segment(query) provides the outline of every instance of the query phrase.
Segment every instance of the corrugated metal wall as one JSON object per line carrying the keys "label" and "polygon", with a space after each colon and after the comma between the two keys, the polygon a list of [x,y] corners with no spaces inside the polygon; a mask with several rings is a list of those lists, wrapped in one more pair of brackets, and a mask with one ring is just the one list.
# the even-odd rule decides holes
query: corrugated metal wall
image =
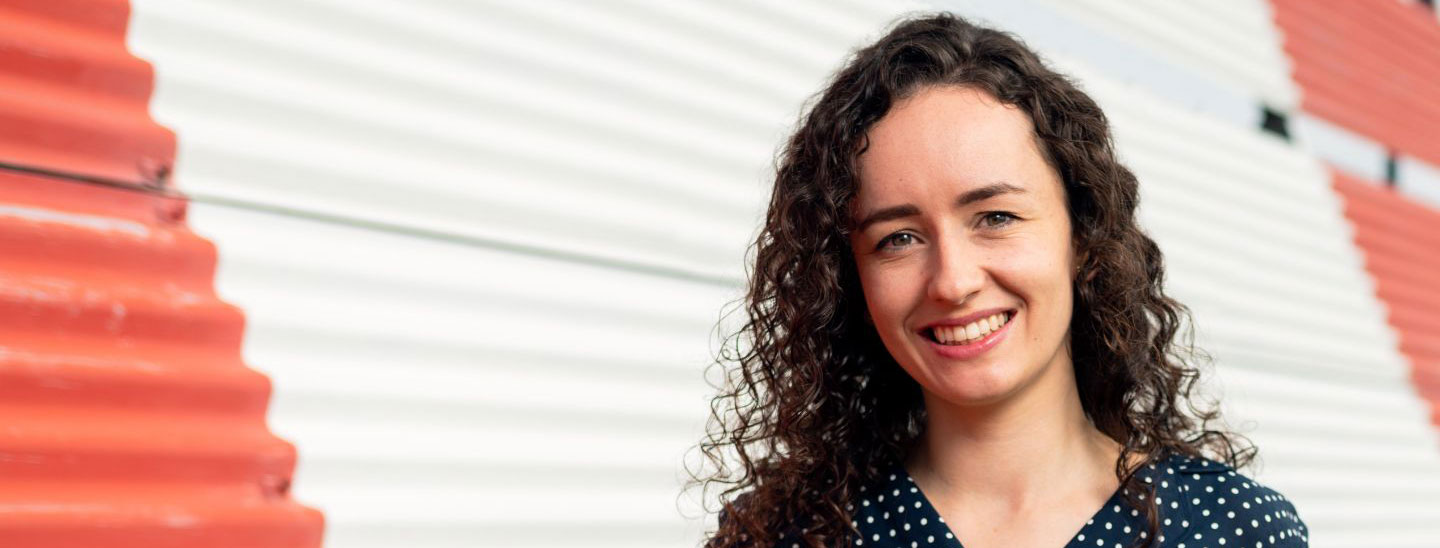
{"label": "corrugated metal wall", "polygon": [[[182,134],[177,172],[195,199],[190,222],[222,248],[216,282],[222,297],[245,307],[245,361],[274,378],[273,428],[301,445],[295,496],[326,511],[329,546],[648,546],[692,544],[709,522],[678,496],[681,455],[698,440],[709,394],[699,374],[711,355],[710,331],[724,303],[740,294],[743,253],[765,204],[768,161],[804,101],[850,49],[907,6],[852,2],[690,4],[635,1],[578,4],[259,0],[240,4],[137,0],[130,38],[134,51],[158,64],[155,116]],[[1195,310],[1201,345],[1218,358],[1206,392],[1223,394],[1232,422],[1261,446],[1264,468],[1246,471],[1292,497],[1317,546],[1432,546],[1440,531],[1440,447],[1399,346],[1365,267],[1326,170],[1309,152],[1258,131],[1260,104],[1289,112],[1297,97],[1265,4],[1255,1],[1181,7],[1131,3],[937,2],[1011,28],[1081,78],[1115,122],[1123,156],[1144,181],[1143,219],[1167,253],[1172,291]],[[92,151],[94,173],[117,178],[158,173],[157,165]],[[78,118],[71,134],[149,150],[96,132]],[[31,11],[62,15],[77,4],[28,3]],[[42,75],[64,73],[5,58],[5,63]],[[47,141],[33,137],[0,144],[7,152]],[[22,119],[34,110],[0,104],[4,116]],[[116,55],[120,72],[145,69]],[[61,140],[62,129],[33,134]]]}
{"label": "corrugated metal wall", "polygon": [[1293,77],[1304,91],[1301,106],[1306,111],[1385,144],[1402,153],[1440,165],[1440,103],[1434,99],[1440,92],[1440,28],[1432,11],[1415,1],[1354,2],[1295,0],[1274,0],[1275,20],[1285,37],[1284,49],[1293,60]]}
{"label": "corrugated metal wall", "polygon": [[1142,181],[1142,220],[1167,254],[1168,287],[1196,312],[1197,345],[1215,355],[1215,375],[1204,391],[1225,401],[1228,422],[1260,446],[1261,463],[1248,473],[1285,493],[1311,528],[1312,546],[1431,546],[1440,535],[1440,440],[1426,422],[1427,406],[1414,393],[1407,369],[1352,239],[1337,196],[1329,190],[1326,172],[1317,161],[1279,139],[1178,108],[1157,97],[1132,91],[1072,66],[1112,118],[1123,155]]}
{"label": "corrugated metal wall", "polygon": [[175,144],[173,135],[150,119],[146,105],[152,89],[151,65],[130,55],[123,46],[129,11],[125,1],[80,1],[8,0],[0,5],[0,63],[5,91],[0,106],[0,122],[6,130],[0,137],[0,161],[135,184],[157,180],[157,172],[173,159]]}
{"label": "corrugated metal wall", "polygon": [[1440,111],[1440,104],[1433,99],[1440,91],[1440,69],[1435,60],[1440,54],[1440,28],[1432,9],[1411,0],[1369,3],[1275,1],[1276,24],[1285,34],[1285,49],[1294,59],[1294,77],[1305,93],[1299,133],[1305,144],[1332,165],[1364,180],[1389,181],[1401,192],[1415,200],[1440,209]]}
{"label": "corrugated metal wall", "polygon": [[[1304,90],[1303,109],[1331,134],[1348,134],[1341,145],[1319,151],[1332,165],[1333,188],[1345,199],[1347,216],[1356,228],[1355,244],[1363,251],[1369,271],[1377,283],[1377,294],[1389,310],[1388,321],[1400,335],[1400,349],[1408,360],[1412,377],[1420,395],[1430,403],[1432,423],[1440,426],[1440,372],[1436,363],[1440,345],[1435,324],[1440,321],[1440,278],[1435,275],[1440,249],[1440,171],[1433,167],[1440,162],[1440,104],[1434,100],[1440,90],[1440,27],[1432,10],[1416,2],[1378,2],[1368,6],[1354,3],[1275,1],[1276,22],[1285,33],[1285,49],[1294,59],[1294,77]],[[1387,169],[1368,169],[1357,157],[1388,162]],[[1359,149],[1369,153],[1345,153]]]}
{"label": "corrugated metal wall", "polygon": [[181,151],[196,197],[300,209],[553,253],[640,264],[694,278],[734,284],[762,189],[760,177],[778,136],[815,79],[843,56],[845,46],[884,21],[891,8],[856,12],[843,6],[752,7],[638,2],[588,4],[329,1],[199,4],[185,1],[137,1],[135,47],[164,67],[155,105],[160,118],[183,123],[188,137]]}
{"label": "corrugated metal wall", "polygon": [[11,1],[0,6],[0,211],[0,417],[0,544],[15,547],[320,546],[322,515],[295,503],[287,493],[295,461],[295,447],[269,433],[264,420],[270,388],[267,378],[245,367],[239,356],[244,316],[213,293],[215,247],[190,231],[185,222],[186,204],[164,176],[174,154],[175,136],[151,120],[146,107],[152,84],[150,66],[126,52],[124,41],[128,12],[125,2]]}
{"label": "corrugated metal wall", "polygon": [[1414,203],[1372,182],[1360,180],[1340,172],[1334,172],[1334,187],[1345,200],[1347,218],[1356,226],[1356,243],[1364,252],[1368,270],[1377,282],[1377,294],[1387,304],[1390,322],[1399,333],[1401,350],[1411,362],[1414,383],[1421,395],[1430,402],[1432,423],[1440,428],[1440,283],[1435,275],[1440,271],[1440,210]]}
{"label": "corrugated metal wall", "polygon": [[1175,106],[1243,126],[1259,125],[1262,105],[1283,113],[1293,109],[1298,99],[1294,84],[1288,77],[1288,62],[1279,46],[1278,34],[1270,22],[1269,5],[1262,0],[1228,0],[1222,3],[1127,2],[1123,0],[1056,1],[1052,0],[941,0],[935,5],[1011,29],[1032,46],[1083,60],[1114,82],[1140,87],[1165,98]]}
{"label": "corrugated metal wall", "polygon": [[621,2],[583,3],[314,1],[219,3],[137,0],[132,46],[160,67],[155,116],[183,132],[178,169],[197,202],[191,215],[198,232],[223,243],[219,291],[247,311],[246,359],[275,379],[272,425],[279,434],[301,441],[295,495],[327,512],[327,546],[692,546],[712,518],[681,497],[682,457],[699,440],[711,393],[700,373],[711,357],[711,331],[725,302],[739,295],[744,251],[763,209],[770,158],[803,100],[846,53],[903,7],[878,2],[732,3]]}
{"label": "corrugated metal wall", "polygon": [[[1305,90],[1304,110],[1337,132],[1354,132],[1351,141],[1367,141],[1404,169],[1366,170],[1339,153],[1326,155],[1334,164],[1333,187],[1345,200],[1347,216],[1356,228],[1355,244],[1364,252],[1369,272],[1377,282],[1377,296],[1388,305],[1388,321],[1400,334],[1400,349],[1408,360],[1414,385],[1429,404],[1431,424],[1440,425],[1440,313],[1440,283],[1434,274],[1440,251],[1440,201],[1427,207],[1403,195],[1440,196],[1440,179],[1427,175],[1440,158],[1440,108],[1432,98],[1440,91],[1440,70],[1434,61],[1440,53],[1440,27],[1428,9],[1415,3],[1384,2],[1362,7],[1356,4],[1275,1],[1277,23],[1286,33],[1286,49],[1295,59],[1295,77]],[[1390,176],[1389,187],[1379,178]]]}
{"label": "corrugated metal wall", "polygon": [[[1269,5],[1264,0],[1231,0],[1203,3],[1179,2],[1137,2],[1122,0],[1039,0],[1053,9],[1097,30],[1161,58],[1164,64],[1181,67],[1214,85],[1230,88],[1248,100],[1247,110],[1258,111],[1257,104],[1264,104],[1282,112],[1293,109],[1298,101],[1298,93],[1288,74],[1289,61],[1278,46],[1279,38],[1271,20]],[[1195,99],[1182,96],[1171,100],[1186,106]],[[1135,78],[1147,77],[1136,73]]]}

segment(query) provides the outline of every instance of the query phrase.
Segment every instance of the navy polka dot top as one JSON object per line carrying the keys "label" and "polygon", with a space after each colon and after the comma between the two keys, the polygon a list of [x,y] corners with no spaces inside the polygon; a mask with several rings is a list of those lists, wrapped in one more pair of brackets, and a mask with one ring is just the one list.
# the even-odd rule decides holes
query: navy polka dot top
{"label": "navy polka dot top", "polygon": [[[1266,548],[1271,547],[1308,548],[1308,530],[1288,498],[1219,462],[1173,454],[1136,472],[1143,482],[1155,484],[1161,527],[1158,546],[1169,548]],[[876,485],[868,486],[861,492],[857,504],[850,505],[855,526],[862,535],[853,541],[854,546],[918,548],[959,548],[963,546],[899,463],[894,463]],[[1063,548],[1123,548],[1148,535],[1143,515],[1125,501],[1128,489],[1117,490],[1097,513],[1090,518]],[[804,546],[782,538],[779,547]]]}

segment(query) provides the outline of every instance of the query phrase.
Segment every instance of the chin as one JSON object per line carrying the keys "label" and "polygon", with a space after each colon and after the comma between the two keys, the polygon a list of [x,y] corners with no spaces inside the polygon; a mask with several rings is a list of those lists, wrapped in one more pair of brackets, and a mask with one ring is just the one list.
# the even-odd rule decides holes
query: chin
{"label": "chin", "polygon": [[940,384],[932,392],[937,396],[956,405],[983,405],[1000,401],[1014,393],[1020,379],[1014,378],[1015,369],[1000,361],[987,360],[980,363],[968,364],[963,368],[950,365],[948,370],[935,371],[933,378]]}

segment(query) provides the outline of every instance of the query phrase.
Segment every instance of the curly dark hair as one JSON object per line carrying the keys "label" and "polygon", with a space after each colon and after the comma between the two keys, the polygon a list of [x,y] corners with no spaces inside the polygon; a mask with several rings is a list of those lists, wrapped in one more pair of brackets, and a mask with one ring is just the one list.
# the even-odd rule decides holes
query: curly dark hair
{"label": "curly dark hair", "polygon": [[765,546],[781,536],[809,547],[848,545],[855,531],[847,507],[861,486],[876,480],[885,463],[904,458],[925,429],[926,417],[919,385],[895,362],[870,324],[848,236],[853,228],[849,207],[858,187],[856,157],[867,148],[866,133],[897,102],[931,86],[960,86],[980,90],[1028,114],[1046,159],[1063,181],[1080,268],[1073,283],[1074,312],[1070,325],[1074,373],[1084,412],[1098,429],[1123,447],[1114,469],[1133,506],[1144,509],[1150,530],[1136,546],[1151,546],[1160,531],[1152,488],[1133,472],[1172,453],[1207,458],[1239,468],[1249,464],[1257,451],[1243,435],[1208,427],[1220,414],[1217,401],[1198,409],[1189,393],[1201,374],[1193,362],[1213,360],[1195,347],[1190,309],[1165,294],[1162,252],[1137,224],[1138,179],[1117,160],[1106,115],[1073,81],[1049,68],[1020,39],[943,12],[901,19],[878,41],[855,52],[801,117],[797,129],[777,158],[776,180],[762,231],[752,245],[743,326],[726,336],[715,364],[724,370],[701,449],[705,472],[692,471],[688,487],[722,488],[719,530],[707,539],[706,547]]}

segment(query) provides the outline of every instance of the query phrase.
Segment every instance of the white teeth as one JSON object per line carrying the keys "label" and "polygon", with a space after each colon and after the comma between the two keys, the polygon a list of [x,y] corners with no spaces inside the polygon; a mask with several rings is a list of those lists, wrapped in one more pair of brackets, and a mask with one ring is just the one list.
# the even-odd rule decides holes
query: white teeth
{"label": "white teeth", "polygon": [[943,344],[961,345],[967,344],[985,336],[1004,325],[1008,317],[1008,313],[1000,313],[976,321],[964,326],[953,326],[937,327],[932,330],[936,339]]}

